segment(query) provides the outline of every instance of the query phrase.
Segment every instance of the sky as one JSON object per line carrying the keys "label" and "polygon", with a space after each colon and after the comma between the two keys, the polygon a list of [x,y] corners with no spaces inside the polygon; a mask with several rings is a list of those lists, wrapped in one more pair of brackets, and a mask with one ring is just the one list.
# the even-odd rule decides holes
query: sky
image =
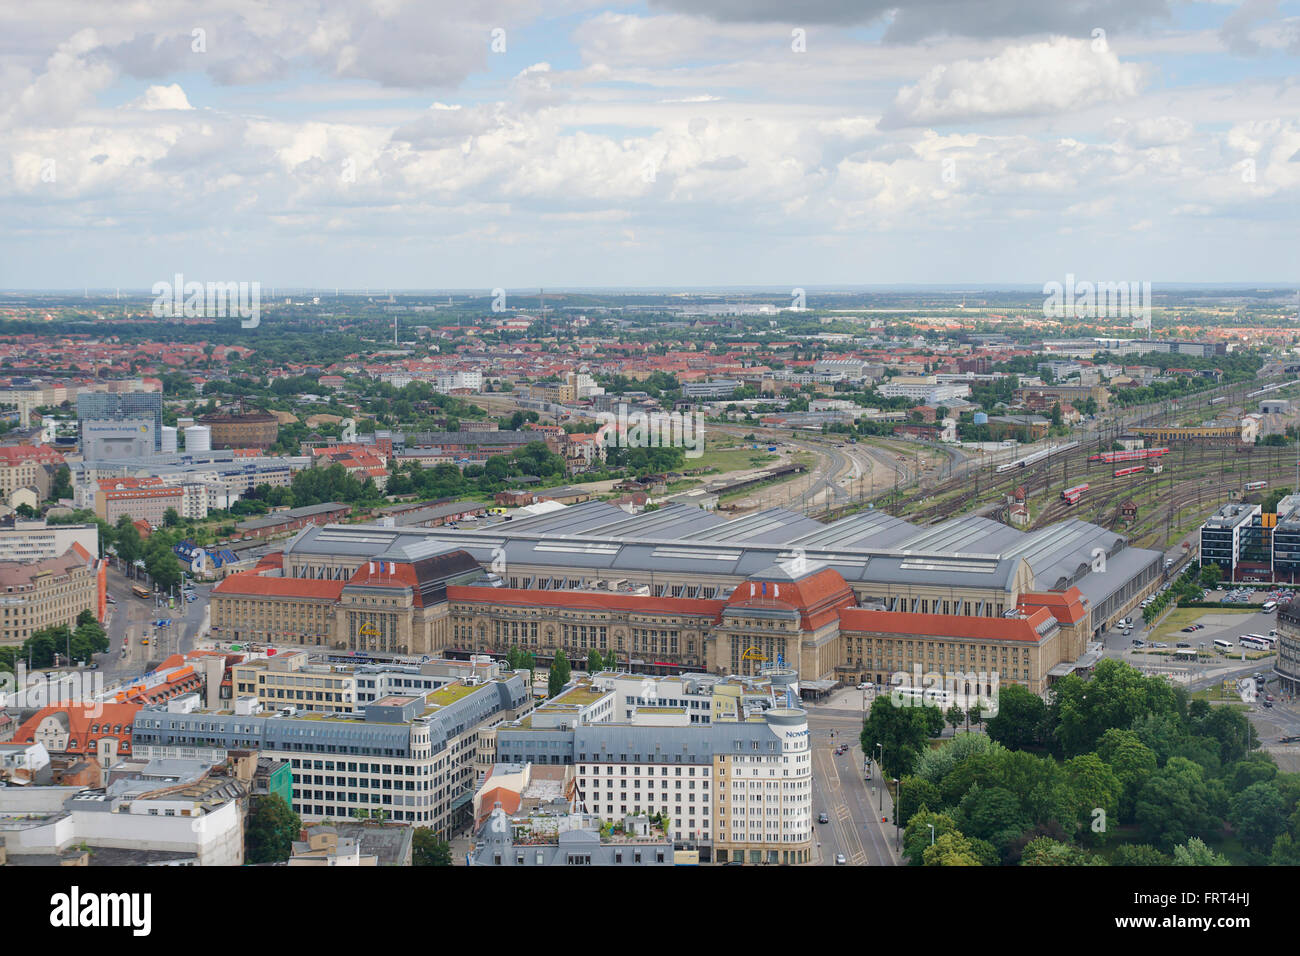
{"label": "sky", "polygon": [[148,288],[158,281],[258,281],[264,286],[360,289],[769,286],[1064,282],[1067,274],[1094,281],[1296,283],[1300,185],[1300,0],[1189,3],[1178,0],[915,0],[899,8],[874,0],[659,0],[626,4],[577,0],[120,0],[44,0],[0,5],[0,288]]}

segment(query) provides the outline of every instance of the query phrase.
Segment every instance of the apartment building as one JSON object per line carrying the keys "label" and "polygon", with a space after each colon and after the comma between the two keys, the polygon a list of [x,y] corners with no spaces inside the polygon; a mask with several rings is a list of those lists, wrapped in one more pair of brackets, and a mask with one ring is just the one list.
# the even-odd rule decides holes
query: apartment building
{"label": "apartment building", "polygon": [[65,463],[63,456],[48,446],[15,445],[0,447],[0,497],[6,500],[17,490],[27,488],[36,490],[40,501],[49,497],[54,470]]}
{"label": "apartment building", "polygon": [[182,485],[167,485],[157,478],[127,479],[101,479],[95,498],[95,514],[112,525],[124,514],[135,520],[144,520],[154,527],[162,527],[167,510],[174,510],[180,516],[186,504],[186,492]]}
{"label": "apartment building", "polygon": [[75,541],[63,555],[34,562],[0,562],[0,644],[20,644],[41,629],[63,625],[75,627],[78,615],[90,609],[102,620],[106,566]]}

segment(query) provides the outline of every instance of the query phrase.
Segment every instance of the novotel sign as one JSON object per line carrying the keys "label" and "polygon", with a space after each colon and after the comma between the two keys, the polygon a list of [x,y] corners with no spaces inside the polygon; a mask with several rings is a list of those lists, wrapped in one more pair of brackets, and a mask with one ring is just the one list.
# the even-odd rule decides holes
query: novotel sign
{"label": "novotel sign", "polygon": [[808,736],[810,732],[807,728],[802,730],[792,731],[786,731],[785,734],[788,737],[797,737]]}

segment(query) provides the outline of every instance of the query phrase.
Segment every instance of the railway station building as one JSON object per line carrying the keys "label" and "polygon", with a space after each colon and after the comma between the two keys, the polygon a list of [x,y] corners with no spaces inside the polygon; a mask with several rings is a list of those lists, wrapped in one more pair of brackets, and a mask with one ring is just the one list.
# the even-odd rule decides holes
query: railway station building
{"label": "railway station building", "polygon": [[912,663],[1006,662],[1008,678],[1039,690],[1089,656],[1089,643],[1161,583],[1162,553],[1130,547],[1123,535],[1073,519],[1026,533],[986,518],[966,516],[922,527],[874,510],[826,524],[778,507],[732,519],[684,504],[632,516],[605,502],[588,502],[532,517],[470,529],[332,525],[306,527],[286,545],[281,559],[226,579],[213,592],[213,627],[229,637],[364,651],[452,656],[528,649],[544,666],[561,648],[570,659],[584,659],[591,649],[627,662],[628,671],[665,675],[693,673],[757,674],[764,663],[781,658],[807,681],[887,683],[887,674]]}

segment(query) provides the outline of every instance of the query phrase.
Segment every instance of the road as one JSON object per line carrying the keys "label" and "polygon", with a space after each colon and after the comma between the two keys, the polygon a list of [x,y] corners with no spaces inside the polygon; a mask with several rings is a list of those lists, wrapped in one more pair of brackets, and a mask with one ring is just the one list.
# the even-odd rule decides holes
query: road
{"label": "road", "polygon": [[[110,644],[108,652],[95,657],[107,685],[145,673],[170,654],[193,649],[195,638],[202,625],[213,584],[199,583],[195,585],[196,601],[183,603],[183,609],[168,609],[165,602],[159,608],[153,600],[140,599],[132,595],[130,588],[136,581],[127,579],[116,569],[110,568],[107,577],[107,589],[114,602],[108,605],[107,631]],[[153,627],[153,622],[160,619],[173,621],[170,629]],[[151,639],[148,647],[139,642],[146,634]],[[125,638],[127,654],[120,652]]]}
{"label": "road", "polygon": [[[862,726],[862,714],[849,710],[810,706],[808,721],[813,743],[813,814],[826,813],[830,821],[816,825],[820,864],[834,866],[837,854],[843,854],[848,865],[871,866],[897,866],[897,858],[891,847],[895,832],[892,825],[892,801],[886,793],[872,792],[871,786],[879,783],[878,773],[874,773],[871,785],[864,780],[864,758],[858,739]],[[840,744],[850,744],[849,752],[836,757],[833,750]],[[880,823],[882,814],[891,821],[887,826]],[[878,809],[883,801],[883,813]]]}

